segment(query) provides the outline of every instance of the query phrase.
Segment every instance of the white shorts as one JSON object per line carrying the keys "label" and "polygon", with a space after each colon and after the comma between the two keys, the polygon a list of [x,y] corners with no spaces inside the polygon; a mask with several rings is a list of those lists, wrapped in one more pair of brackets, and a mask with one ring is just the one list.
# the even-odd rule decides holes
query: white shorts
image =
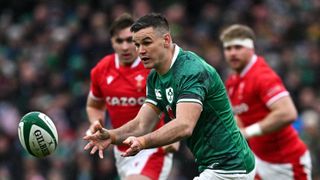
{"label": "white shorts", "polygon": [[173,162],[173,153],[165,153],[162,148],[147,149],[140,151],[137,155],[130,157],[121,157],[122,152],[116,147],[114,147],[114,152],[116,161],[116,165],[118,173],[121,179],[123,179],[130,175],[139,174],[144,175],[148,177],[153,180],[164,180],[168,178]]}
{"label": "white shorts", "polygon": [[308,151],[302,155],[298,161],[297,162],[282,164],[280,164],[270,163],[262,160],[256,156],[255,159],[256,159],[257,179],[270,180],[287,180],[302,179],[311,180],[311,159],[309,151]]}
{"label": "white shorts", "polygon": [[255,174],[255,169],[253,169],[250,173],[246,173],[248,174],[238,171],[226,171],[218,170],[206,169],[197,177],[196,177],[192,180],[254,180]]}

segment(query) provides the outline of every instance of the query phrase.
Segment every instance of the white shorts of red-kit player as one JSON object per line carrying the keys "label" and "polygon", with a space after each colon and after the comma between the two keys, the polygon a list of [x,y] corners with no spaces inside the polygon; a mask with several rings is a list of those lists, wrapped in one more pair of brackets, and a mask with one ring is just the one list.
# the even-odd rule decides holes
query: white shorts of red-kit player
{"label": "white shorts of red-kit player", "polygon": [[311,180],[311,170],[312,166],[311,163],[311,159],[309,151],[307,151],[295,162],[280,164],[267,162],[262,160],[256,156],[256,170],[258,177],[257,179],[270,180]]}
{"label": "white shorts of red-kit player", "polygon": [[137,155],[129,157],[122,157],[121,154],[124,153],[114,146],[114,151],[118,173],[121,179],[126,179],[124,178],[130,175],[139,174],[147,176],[153,180],[167,180],[173,163],[173,153],[165,153],[162,148],[147,149],[140,151]]}

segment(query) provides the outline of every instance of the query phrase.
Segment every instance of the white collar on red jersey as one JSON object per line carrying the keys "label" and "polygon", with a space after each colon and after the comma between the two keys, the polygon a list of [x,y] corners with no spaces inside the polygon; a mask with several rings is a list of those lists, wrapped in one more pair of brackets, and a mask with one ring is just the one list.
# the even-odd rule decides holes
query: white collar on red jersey
{"label": "white collar on red jersey", "polygon": [[171,63],[170,68],[171,68],[176,60],[180,50],[180,47],[176,44],[174,44],[174,52],[173,56],[171,60]]}
{"label": "white collar on red jersey", "polygon": [[[134,68],[138,66],[141,61],[141,60],[138,56],[132,64],[131,63],[131,68]],[[116,69],[119,69],[120,65],[119,55],[117,54],[115,54],[115,63]]]}
{"label": "white collar on red jersey", "polygon": [[254,54],[249,62],[246,66],[242,71],[240,74],[240,77],[244,77],[246,74],[251,68],[253,66],[257,60],[257,55]]}

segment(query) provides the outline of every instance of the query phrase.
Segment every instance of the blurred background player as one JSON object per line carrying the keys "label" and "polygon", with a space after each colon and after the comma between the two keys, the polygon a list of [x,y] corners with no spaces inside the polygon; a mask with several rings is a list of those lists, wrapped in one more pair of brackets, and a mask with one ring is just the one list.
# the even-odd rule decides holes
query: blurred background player
{"label": "blurred background player", "polygon": [[[134,21],[129,14],[123,14],[114,21],[110,28],[111,42],[115,53],[106,56],[91,70],[91,83],[90,92],[87,99],[87,104],[86,108],[89,120],[91,124],[86,134],[90,134],[93,132],[92,125],[98,121],[100,124],[104,125],[106,108],[108,111],[112,127],[117,128],[132,119],[137,113],[144,102],[146,94],[146,81],[149,70],[145,69],[137,53],[136,48],[132,41],[132,34],[130,28]],[[157,148],[146,150],[133,157],[126,158],[119,156],[128,148],[123,145],[114,146],[114,152],[116,160],[116,166],[121,179],[131,180],[134,179],[144,180],[153,179],[167,179],[172,165],[172,153],[166,152],[167,148]],[[166,147],[172,150],[178,147],[176,143],[175,146]],[[160,121],[158,127],[165,122]]]}
{"label": "blurred background player", "polygon": [[220,39],[223,44],[225,59],[234,72],[227,80],[226,85],[229,96],[232,103],[234,112],[237,117],[239,125],[243,134],[247,139],[249,144],[256,156],[257,174],[261,179],[279,180],[304,179],[311,179],[311,161],[309,152],[304,144],[299,138],[297,133],[291,125],[297,117],[297,111],[289,93],[278,76],[266,63],[264,58],[255,54],[254,44],[255,36],[253,30],[246,26],[235,24],[225,29],[221,34]]}

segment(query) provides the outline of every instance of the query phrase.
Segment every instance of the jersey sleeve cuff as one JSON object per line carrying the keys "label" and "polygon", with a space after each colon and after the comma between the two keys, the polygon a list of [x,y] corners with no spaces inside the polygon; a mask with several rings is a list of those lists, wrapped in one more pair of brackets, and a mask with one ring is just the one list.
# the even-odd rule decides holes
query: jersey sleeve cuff
{"label": "jersey sleeve cuff", "polygon": [[274,96],[268,100],[266,104],[268,107],[281,98],[287,96],[289,96],[289,92],[287,91],[283,91],[285,92],[282,92]]}
{"label": "jersey sleeve cuff", "polygon": [[89,93],[89,97],[95,100],[100,101],[104,99],[96,96],[94,96],[94,95],[91,90]]}
{"label": "jersey sleeve cuff", "polygon": [[201,97],[197,95],[191,94],[189,95],[182,95],[180,96],[178,101],[177,102],[177,103],[186,102],[191,102],[201,104],[199,105],[203,106],[203,104],[201,100]]}

